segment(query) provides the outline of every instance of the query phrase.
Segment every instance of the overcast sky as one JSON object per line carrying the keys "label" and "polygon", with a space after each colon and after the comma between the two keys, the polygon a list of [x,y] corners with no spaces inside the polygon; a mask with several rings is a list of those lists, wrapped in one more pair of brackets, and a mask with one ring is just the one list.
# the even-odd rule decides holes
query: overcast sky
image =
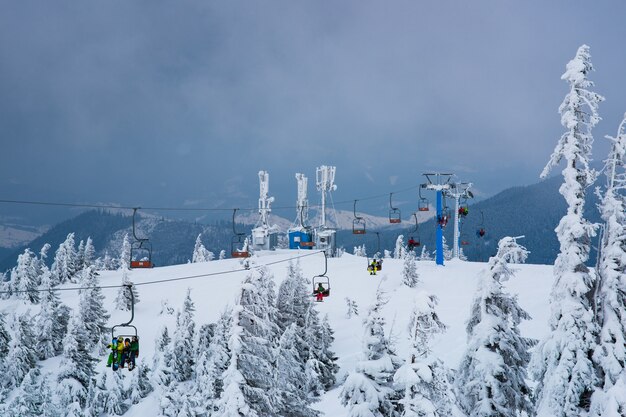
{"label": "overcast sky", "polygon": [[[535,183],[563,131],[557,109],[568,89],[560,77],[581,43],[589,44],[596,72],[591,75],[596,91],[607,98],[599,109],[603,120],[595,130],[594,160],[603,160],[607,149],[604,134],[614,134],[626,108],[626,2],[620,1],[323,1],[53,1],[1,1],[0,19],[0,192],[3,198],[89,202],[102,201],[133,205],[257,206],[259,169],[270,172],[270,194],[277,197],[276,205],[293,205],[296,198],[295,171],[310,176],[310,200],[317,201],[313,181],[316,165],[337,165],[337,200],[349,200],[418,185],[425,171],[450,171],[475,184],[476,194],[486,197],[511,186]],[[396,196],[407,212],[415,209],[417,198],[413,192]],[[376,202],[385,216],[385,198]]]}

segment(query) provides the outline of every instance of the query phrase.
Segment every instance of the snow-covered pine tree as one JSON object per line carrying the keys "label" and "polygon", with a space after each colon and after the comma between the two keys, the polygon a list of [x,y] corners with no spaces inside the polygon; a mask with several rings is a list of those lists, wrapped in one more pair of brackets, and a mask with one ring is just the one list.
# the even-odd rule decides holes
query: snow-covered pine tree
{"label": "snow-covered pine tree", "polygon": [[34,330],[36,338],[36,348],[39,360],[44,360],[55,356],[61,353],[63,348],[59,341],[65,337],[69,315],[68,308],[62,305],[58,295],[53,286],[50,272],[47,270],[42,279],[42,288],[51,290],[41,292],[41,309],[36,318]]}
{"label": "snow-covered pine tree", "polygon": [[232,313],[231,309],[226,309],[222,314],[214,327],[215,331],[207,349],[199,352],[195,373],[194,385],[192,390],[195,403],[202,409],[213,410],[216,403],[223,391],[223,384],[222,375],[228,367],[230,354],[228,347],[228,336],[231,325]]}
{"label": "snow-covered pine tree", "polygon": [[440,320],[435,310],[437,303],[437,297],[421,292],[415,300],[408,328],[409,338],[409,351],[407,361],[395,372],[394,381],[396,388],[403,390],[403,397],[399,401],[403,408],[402,417],[442,417],[451,415],[451,404],[450,385],[447,378],[447,370],[441,361],[431,356],[430,344],[435,334],[444,332],[446,327]]}
{"label": "snow-covered pine tree", "polygon": [[5,313],[0,312],[0,367],[3,367],[5,361],[10,349],[10,345],[11,337],[7,328],[6,321],[6,317]]}
{"label": "snow-covered pine tree", "polygon": [[376,301],[369,309],[367,317],[364,321],[364,334],[362,360],[358,362],[355,370],[350,372],[342,388],[340,395],[341,403],[349,409],[348,417],[360,417],[364,416],[379,417],[396,417],[398,413],[393,403],[397,396],[395,391],[392,387],[393,377],[399,366],[399,362],[392,349],[389,340],[385,338],[384,330],[385,320],[381,313],[381,309],[387,303],[380,288],[376,295]]}
{"label": "snow-covered pine tree", "polygon": [[92,266],[95,264],[95,249],[91,237],[88,237],[84,248],[82,262],[83,260],[83,268],[87,267]]}
{"label": "snow-covered pine tree", "polygon": [[84,319],[84,325],[88,338],[87,349],[89,350],[98,344],[109,330],[107,324],[109,316],[104,307],[104,296],[100,287],[98,275],[93,266],[82,269],[80,283],[84,289],[79,290],[79,308],[81,317]]}
{"label": "snow-covered pine tree", "polygon": [[193,374],[195,359],[195,352],[193,342],[195,339],[195,323],[194,318],[195,306],[190,296],[191,291],[188,287],[182,310],[177,313],[176,326],[171,345],[174,352],[174,358],[173,367],[175,378],[180,382],[190,380]]}
{"label": "snow-covered pine tree", "polygon": [[404,262],[402,274],[402,282],[409,287],[413,288],[420,282],[419,275],[417,271],[416,263],[415,258],[415,253],[412,251],[408,251],[404,259]]}
{"label": "snow-covered pine tree", "polygon": [[88,406],[93,415],[98,416],[105,412],[108,415],[122,415],[129,409],[128,405],[125,401],[127,394],[124,389],[124,376],[122,372],[104,372],[98,376],[93,395]]}
{"label": "snow-covered pine tree", "polygon": [[26,300],[32,303],[39,303],[39,293],[36,291],[41,279],[38,274],[38,261],[36,256],[28,247],[24,252],[18,256],[17,264],[11,271],[11,290],[18,298]]}
{"label": "snow-covered pine tree", "polygon": [[404,243],[404,236],[400,234],[396,240],[396,242],[393,257],[395,259],[404,259],[405,256],[407,251],[406,245]]}
{"label": "snow-covered pine tree", "polygon": [[225,250],[221,250],[219,254],[219,260],[222,260],[226,259],[226,252]]}
{"label": "snow-covered pine tree", "polygon": [[128,276],[130,271],[126,268],[122,268],[120,271],[122,276],[122,280],[121,285],[117,293],[115,300],[115,308],[119,310],[125,311],[129,311],[133,308],[133,303],[137,304],[140,300],[139,294],[137,288],[130,280]]}
{"label": "snow-covered pine tree", "polygon": [[367,255],[367,253],[365,245],[364,244],[360,246],[355,246],[353,250],[353,254],[356,256],[362,257],[366,257]]}
{"label": "snow-covered pine tree", "polygon": [[22,382],[17,393],[10,406],[3,415],[7,417],[40,417],[43,413],[43,399],[39,380],[40,374],[40,370],[36,367],[30,370]]}
{"label": "snow-covered pine tree", "polygon": [[199,234],[196,240],[192,257],[192,263],[205,262],[211,261],[214,257],[214,255],[206,249],[201,240],[202,234]]}
{"label": "snow-covered pine tree", "polygon": [[18,387],[30,370],[37,366],[37,356],[35,348],[35,337],[32,330],[32,319],[29,312],[21,314],[13,313],[10,328],[11,339],[7,347],[9,347],[5,362],[3,380],[4,387]]}
{"label": "snow-covered pine tree", "polygon": [[626,395],[616,390],[615,386],[626,381],[626,223],[626,202],[623,194],[626,187],[625,159],[626,155],[626,114],[619,126],[617,137],[606,137],[613,143],[606,162],[604,171],[607,177],[606,189],[603,195],[598,191],[601,202],[599,206],[604,224],[600,254],[597,270],[598,278],[596,288],[597,302],[596,307],[598,323],[601,327],[598,344],[593,355],[593,360],[600,372],[600,383],[596,392],[592,397],[590,416],[596,417],[607,416],[617,416],[626,412]]}
{"label": "snow-covered pine tree", "polygon": [[77,272],[76,263],[76,255],[74,233],[70,233],[64,242],[60,244],[55,254],[55,258],[51,269],[54,285],[70,282],[74,282],[74,277]]}
{"label": "snow-covered pine tree", "polygon": [[130,266],[131,248],[131,243],[128,234],[127,232],[124,236],[122,243],[122,247],[120,249],[120,255],[117,262],[118,270],[128,270]]}
{"label": "snow-covered pine tree", "polygon": [[167,327],[163,326],[160,331],[155,342],[155,348],[151,376],[151,383],[155,388],[159,388],[161,393],[168,392],[172,386],[177,385],[177,382],[174,373],[173,367],[174,359],[173,357],[174,353],[171,344],[171,340]]}
{"label": "snow-covered pine tree", "polygon": [[88,335],[84,327],[85,321],[83,317],[78,313],[73,312],[69,319],[67,334],[63,341],[63,355],[57,379],[57,394],[60,400],[61,409],[66,410],[69,415],[82,415],[82,409],[86,406],[88,396],[88,392],[94,375],[94,364],[97,360],[90,355],[88,346],[90,342]]}
{"label": "snow-covered pine tree", "polygon": [[297,326],[295,322],[287,327],[280,338],[276,363],[277,385],[280,389],[279,393],[280,397],[280,406],[279,415],[297,417],[313,417],[318,415],[319,413],[310,408],[310,401],[306,388],[302,382],[302,376],[304,373],[304,364],[301,358],[301,352],[298,351],[298,345]]}
{"label": "snow-covered pine tree", "polygon": [[85,257],[85,242],[82,240],[80,240],[78,247],[76,251],[76,270],[79,271],[83,269],[85,265],[84,261]]}
{"label": "snow-covered pine tree", "polygon": [[150,381],[149,376],[151,371],[148,365],[142,361],[137,364],[136,372],[132,373],[131,377],[128,397],[132,404],[138,404],[142,399],[147,397],[154,389]]}
{"label": "snow-covered pine tree", "polygon": [[61,417],[62,415],[58,405],[58,402],[54,395],[51,387],[50,378],[48,374],[42,377],[39,387],[42,399],[42,407],[40,417]]}
{"label": "snow-covered pine tree", "polygon": [[422,248],[421,254],[419,258],[420,261],[429,261],[433,260],[433,259],[430,255],[426,247],[426,245],[423,245]]}
{"label": "snow-covered pine tree", "polygon": [[211,342],[215,335],[216,323],[205,323],[199,327],[197,334],[196,341],[194,349],[194,358],[199,358],[201,354],[207,350],[210,346]]}
{"label": "snow-covered pine tree", "polygon": [[551,307],[550,332],[533,353],[531,370],[538,383],[536,391],[537,403],[536,411],[538,417],[561,417],[578,416],[588,411],[590,397],[598,382],[591,358],[596,346],[598,326],[594,316],[592,302],[595,277],[585,264],[588,259],[591,237],[595,235],[595,227],[584,218],[585,189],[594,182],[597,173],[589,166],[593,137],[591,131],[600,119],[597,108],[604,98],[588,89],[594,85],[587,77],[592,68],[588,45],[583,45],[578,50],[574,59],[567,64],[566,71],[561,78],[569,83],[570,89],[559,109],[562,125],[566,128],[541,176],[546,177],[561,160],[565,160],[565,167],[562,172],[564,181],[559,190],[568,204],[567,214],[563,217],[555,230],[560,244],[560,252],[555,262],[554,270],[555,278],[550,301]]}
{"label": "snow-covered pine tree", "polygon": [[218,404],[218,415],[225,417],[238,417],[242,416],[253,417],[269,417],[277,415],[277,399],[275,381],[274,351],[278,329],[275,323],[276,309],[273,302],[274,295],[270,293],[272,277],[266,267],[261,267],[251,271],[243,283],[233,312],[229,343],[229,349],[231,354],[229,367],[224,373],[224,390]]}
{"label": "snow-covered pine tree", "polygon": [[350,319],[354,314],[354,316],[358,316],[358,306],[356,302],[348,297],[345,297],[345,299],[347,307],[346,318]]}
{"label": "snow-covered pine tree", "polygon": [[517,243],[515,238],[505,237],[499,241],[497,254],[490,258],[487,268],[483,273],[472,306],[467,326],[468,346],[460,364],[457,385],[460,406],[470,417],[515,417],[524,414],[532,415],[531,390],[526,382],[526,368],[530,359],[529,350],[537,341],[521,336],[519,327],[520,321],[530,319],[530,315],[517,304],[517,297],[504,291],[502,284],[514,276],[514,271],[508,264],[524,262],[529,252],[525,248]]}
{"label": "snow-covered pine tree", "polygon": [[334,340],[333,332],[327,319],[327,315],[320,321],[319,313],[315,307],[311,305],[307,312],[305,323],[305,331],[304,340],[307,347],[305,369],[305,384],[310,395],[319,396],[336,384],[336,374],[339,368],[336,362],[337,359],[330,348]]}

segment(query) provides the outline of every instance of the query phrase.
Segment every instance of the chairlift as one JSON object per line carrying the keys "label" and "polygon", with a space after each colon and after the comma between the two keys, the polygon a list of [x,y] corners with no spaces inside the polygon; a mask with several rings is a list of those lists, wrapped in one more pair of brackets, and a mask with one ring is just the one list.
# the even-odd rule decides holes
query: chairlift
{"label": "chairlift", "polygon": [[466,217],[468,215],[469,211],[467,200],[468,199],[464,199],[460,204],[458,210],[458,215],[462,218]]}
{"label": "chairlift", "polygon": [[154,266],[151,259],[152,255],[152,244],[150,243],[148,238],[137,238],[136,231],[135,219],[137,211],[141,207],[134,207],[133,212],[132,229],[134,241],[131,243],[130,262],[130,268],[151,268]]}
{"label": "chairlift", "polygon": [[477,233],[476,231],[478,237],[483,238],[486,233],[484,226],[484,214],[482,210],[480,211],[481,215],[481,222],[477,231]]}
{"label": "chairlift", "polygon": [[313,236],[312,229],[310,226],[306,226],[304,225],[303,216],[303,212],[305,208],[305,206],[301,206],[300,209],[300,224],[305,233],[308,237],[310,241],[300,241],[299,244],[300,247],[309,248],[311,248],[315,246],[315,242],[313,240]]}
{"label": "chairlift", "polygon": [[440,213],[437,218],[437,223],[443,228],[445,228],[450,218],[450,212],[449,208],[445,205],[445,201],[444,200],[444,205]]}
{"label": "chairlift", "polygon": [[236,208],[233,212],[233,218],[232,222],[233,234],[234,234],[231,240],[231,258],[245,258],[249,257],[249,252],[247,247],[245,247],[240,250],[239,247],[245,244],[246,236],[245,232],[237,232],[235,228],[235,221],[236,213],[238,209]]}
{"label": "chairlift", "polygon": [[[376,268],[376,272],[382,270],[382,265],[383,261],[382,259],[382,255],[380,252],[380,232],[374,232],[377,236],[377,250],[372,258],[368,257],[367,258],[367,270],[370,271],[374,267]],[[371,264],[374,262],[374,265]]]}
{"label": "chairlift", "polygon": [[357,216],[356,211],[356,204],[358,200],[354,200],[354,210],[353,230],[353,234],[365,234],[366,232],[366,223],[363,217]]}
{"label": "chairlift", "polygon": [[389,214],[389,222],[393,224],[401,223],[401,214],[400,209],[393,207],[392,202],[392,197],[393,193],[390,193],[389,203],[390,207]]}
{"label": "chairlift", "polygon": [[325,269],[323,273],[319,275],[314,276],[312,280],[313,290],[313,295],[316,296],[320,292],[319,288],[321,283],[322,289],[321,293],[324,298],[330,295],[330,282],[329,277],[325,274],[327,274],[327,256],[326,251],[321,251],[324,255],[325,265]]}
{"label": "chairlift", "polygon": [[421,191],[422,187],[423,189],[424,184],[422,184],[418,190],[419,194],[418,209],[418,211],[423,212],[425,212],[429,211],[429,200],[422,196]]}
{"label": "chairlift", "polygon": [[411,235],[407,243],[408,247],[409,250],[413,250],[416,246],[417,247],[421,245],[419,234],[419,225],[417,215],[417,213],[413,213],[413,216],[415,220],[415,229],[409,232],[411,234],[416,234],[418,239],[414,239]]}
{"label": "chairlift", "polygon": [[[114,325],[111,329],[112,344],[121,337],[123,339],[130,338],[130,339],[134,338],[139,339],[138,334],[137,327],[131,324],[134,318],[134,308],[135,302],[133,288],[132,284],[125,284],[130,295],[131,299],[131,316],[129,321],[116,325]],[[118,352],[116,348],[113,352],[113,357],[112,368],[115,372],[118,368],[119,364],[119,360],[117,357]]]}

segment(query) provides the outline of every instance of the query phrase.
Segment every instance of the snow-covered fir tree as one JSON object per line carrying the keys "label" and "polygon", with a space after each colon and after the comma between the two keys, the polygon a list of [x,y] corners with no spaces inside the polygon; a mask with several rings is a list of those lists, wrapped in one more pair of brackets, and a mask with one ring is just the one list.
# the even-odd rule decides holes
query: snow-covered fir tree
{"label": "snow-covered fir tree", "polygon": [[219,258],[217,259],[222,260],[226,259],[226,252],[225,250],[221,250],[219,254]]}
{"label": "snow-covered fir tree", "polygon": [[396,388],[402,390],[402,397],[399,401],[402,407],[402,417],[442,417],[451,415],[452,402],[451,388],[447,376],[447,369],[440,360],[431,356],[430,344],[434,336],[445,331],[446,327],[439,318],[435,310],[437,303],[437,297],[422,292],[415,301],[408,328],[409,342],[409,350],[407,359],[394,375],[394,381]]}
{"label": "snow-covered fir tree", "polygon": [[525,248],[517,243],[515,238],[505,237],[499,241],[497,254],[490,258],[488,265],[479,282],[478,290],[473,302],[467,326],[468,346],[460,364],[457,385],[460,406],[470,417],[515,417],[523,414],[532,415],[531,390],[526,382],[527,377],[526,370],[530,357],[529,350],[537,341],[521,336],[519,326],[521,321],[530,319],[529,314],[519,306],[516,297],[504,291],[502,284],[514,276],[514,271],[508,264],[522,262],[527,258],[528,252]]}
{"label": "snow-covered fir tree", "polygon": [[[10,346],[11,337],[8,329],[7,328],[6,317],[5,313],[0,312],[0,370],[4,368],[6,358],[9,352]],[[1,387],[4,384],[0,384]]]}
{"label": "snow-covered fir tree", "polygon": [[42,288],[47,288],[51,290],[41,292],[41,309],[39,313],[36,317],[34,329],[36,338],[36,348],[39,360],[44,360],[55,356],[61,353],[63,348],[59,341],[64,339],[67,330],[67,326],[69,319],[69,309],[61,303],[58,293],[54,289],[50,272],[48,270],[42,279]]}
{"label": "snow-covered fir tree", "polygon": [[51,270],[54,284],[56,285],[68,282],[75,282],[74,277],[78,270],[76,266],[76,251],[75,247],[74,232],[67,235],[65,242],[60,244],[55,254],[55,258]]}
{"label": "snow-covered fir tree", "polygon": [[386,303],[383,293],[378,289],[374,305],[370,307],[367,317],[364,321],[364,334],[362,359],[358,362],[355,370],[350,372],[342,387],[340,395],[341,403],[349,409],[348,417],[360,417],[364,416],[379,417],[393,417],[399,415],[393,403],[397,398],[397,394],[393,387],[393,377],[399,366],[399,361],[394,353],[391,345],[384,332],[385,320],[381,313],[381,309]]}
{"label": "snow-covered fir tree", "polygon": [[150,381],[149,375],[151,371],[148,365],[143,362],[139,362],[136,368],[136,372],[132,372],[128,396],[132,404],[138,404],[143,399],[147,397],[154,389]]}
{"label": "snow-covered fir tree", "polygon": [[17,264],[11,271],[11,290],[18,298],[26,300],[32,303],[39,303],[39,294],[36,290],[40,283],[40,277],[38,274],[38,263],[36,255],[29,249],[25,249],[24,253],[20,254],[18,257]]}
{"label": "snow-covered fir tree", "polygon": [[358,316],[358,306],[356,302],[348,297],[345,297],[345,299],[347,307],[346,318],[350,319],[353,316]]}
{"label": "snow-covered fir tree", "polygon": [[403,235],[399,235],[396,240],[395,247],[393,254],[393,258],[396,259],[404,259],[405,256],[407,252],[407,250],[406,246],[404,242],[404,237]]}
{"label": "snow-covered fir tree", "polygon": [[209,348],[211,342],[215,335],[216,323],[205,323],[198,328],[196,339],[197,339],[194,346],[194,357],[197,358],[205,351]]}
{"label": "snow-covered fir tree", "polygon": [[199,234],[196,240],[192,257],[192,263],[205,262],[212,261],[215,257],[213,253],[206,249],[201,240],[201,234]]}
{"label": "snow-covered fir tree", "polygon": [[76,270],[79,271],[83,269],[85,265],[84,261],[85,257],[85,242],[82,240],[80,240],[79,244],[76,251],[76,262],[75,260],[76,266]]}
{"label": "snow-covered fir tree", "polygon": [[280,387],[279,415],[297,417],[310,417],[317,416],[319,413],[310,408],[310,400],[304,383],[302,377],[305,371],[298,345],[299,343],[297,324],[293,322],[286,328],[281,337],[279,342],[278,353],[276,364],[276,371],[277,375],[276,382],[278,387]]}
{"label": "snow-covered fir tree", "polygon": [[128,270],[130,266],[131,256],[131,245],[128,233],[126,233],[123,238],[122,245],[120,249],[120,254],[117,263],[118,270]]}
{"label": "snow-covered fir tree", "polygon": [[626,413],[626,395],[615,388],[626,381],[626,225],[626,204],[624,193],[626,182],[625,158],[626,154],[626,115],[619,126],[617,137],[606,137],[613,143],[606,162],[604,171],[607,177],[607,184],[599,206],[604,224],[600,254],[597,271],[598,277],[596,289],[597,301],[596,308],[598,321],[600,326],[599,342],[593,356],[593,360],[600,372],[600,383],[597,390],[593,395],[589,415],[594,417],[615,416]]}
{"label": "snow-covered fir tree", "polygon": [[140,299],[138,291],[136,286],[130,281],[129,276],[129,270],[125,268],[121,269],[122,280],[120,288],[118,290],[115,300],[115,308],[118,310],[129,311],[133,308],[133,304],[139,303]]}
{"label": "snow-covered fir tree", "polygon": [[307,348],[306,354],[305,373],[305,381],[308,393],[316,397],[321,395],[324,391],[328,390],[336,384],[336,374],[339,368],[336,362],[337,358],[331,348],[331,346],[334,340],[333,331],[329,324],[327,316],[320,320],[318,310],[312,305],[307,312],[305,320],[305,330],[304,341]]}
{"label": "snow-covered fir tree", "polygon": [[353,255],[361,257],[366,257],[367,255],[367,253],[365,245],[360,245],[362,246],[355,246],[353,250]]}
{"label": "snow-covered fir tree", "polygon": [[87,267],[92,266],[95,264],[95,249],[91,237],[88,237],[86,242],[85,245],[83,253],[82,262],[83,268]]}
{"label": "snow-covered fir tree", "polygon": [[224,373],[224,390],[218,404],[218,415],[225,417],[246,416],[250,417],[275,416],[278,408],[275,381],[274,350],[276,346],[278,331],[274,301],[275,295],[271,293],[273,277],[265,266],[252,271],[243,282],[233,313],[229,342],[230,362],[228,369]]}
{"label": "snow-covered fir tree", "polygon": [[40,371],[38,368],[33,368],[28,373],[22,382],[15,397],[10,406],[3,414],[7,417],[40,417],[43,413],[43,398],[39,381]]}
{"label": "snow-covered fir tree", "polygon": [[29,312],[21,314],[13,313],[11,322],[10,331],[11,338],[8,345],[8,351],[5,362],[3,380],[4,387],[18,387],[30,370],[37,366],[37,354],[35,348],[35,337],[33,333],[32,319]]}
{"label": "snow-covered fir tree", "polygon": [[97,360],[91,356],[88,347],[90,343],[89,336],[86,331],[84,318],[78,313],[72,313],[69,320],[67,333],[65,339],[63,339],[63,354],[57,379],[57,394],[60,400],[60,407],[70,415],[74,415],[78,416],[82,415],[87,402],[89,391],[94,373],[94,364]]}
{"label": "snow-covered fir tree", "polygon": [[415,254],[413,251],[409,251],[406,255],[404,259],[403,269],[402,274],[402,282],[410,288],[414,288],[420,281],[415,259]]}
{"label": "snow-covered fir tree", "polygon": [[186,297],[185,297],[182,310],[177,314],[176,325],[172,340],[171,347],[175,353],[173,367],[175,378],[180,382],[190,380],[192,376],[195,362],[194,347],[193,342],[195,338],[195,323],[194,318],[195,306],[191,298],[191,289],[187,289]]}
{"label": "snow-covered fir tree", "polygon": [[105,412],[108,415],[122,415],[129,409],[128,405],[125,401],[127,394],[124,389],[124,374],[121,372],[115,372],[111,371],[100,374],[95,385],[93,395],[88,406],[92,415],[98,416]]}
{"label": "snow-covered fir tree", "polygon": [[533,353],[532,372],[537,382],[537,417],[560,417],[579,416],[588,411],[590,399],[598,380],[591,358],[596,346],[596,339],[599,331],[591,303],[595,278],[586,265],[589,254],[591,237],[595,235],[595,227],[583,217],[586,188],[594,182],[597,173],[590,167],[590,157],[593,140],[592,129],[600,119],[597,110],[603,98],[589,89],[593,84],[587,77],[593,68],[590,60],[589,47],[583,44],[578,50],[574,59],[568,63],[562,78],[569,83],[570,89],[559,109],[562,125],[566,128],[541,176],[545,178],[560,161],[565,160],[565,167],[562,172],[564,181],[559,190],[567,202],[567,212],[555,230],[560,244],[560,252],[555,262],[554,271],[555,278],[550,301],[551,309],[550,332]]}
{"label": "snow-covered fir tree", "polygon": [[81,273],[80,283],[83,288],[79,292],[79,305],[80,315],[84,321],[84,325],[88,338],[87,348],[90,349],[97,345],[102,340],[104,335],[108,333],[108,329],[107,324],[109,316],[104,307],[104,296],[100,287],[98,275],[93,266],[84,269]]}
{"label": "snow-covered fir tree", "polygon": [[57,398],[54,394],[52,389],[49,375],[44,375],[41,379],[39,386],[39,390],[41,394],[42,402],[41,412],[40,417],[60,417],[63,415],[59,407]]}
{"label": "snow-covered fir tree", "polygon": [[155,349],[152,364],[152,368],[151,381],[154,386],[158,386],[162,388],[168,388],[175,380],[173,368],[173,351],[171,348],[171,338],[167,327],[163,326],[159,332],[155,342]]}
{"label": "snow-covered fir tree", "polygon": [[425,245],[424,246],[423,244],[422,249],[419,259],[421,261],[432,261],[433,259],[430,255]]}
{"label": "snow-covered fir tree", "polygon": [[195,372],[195,377],[193,381],[192,394],[193,401],[200,409],[209,410],[215,410],[215,405],[223,390],[222,374],[228,367],[230,353],[228,349],[228,336],[231,325],[232,311],[227,308],[222,314],[214,327],[214,332],[208,347],[206,350],[198,351]]}

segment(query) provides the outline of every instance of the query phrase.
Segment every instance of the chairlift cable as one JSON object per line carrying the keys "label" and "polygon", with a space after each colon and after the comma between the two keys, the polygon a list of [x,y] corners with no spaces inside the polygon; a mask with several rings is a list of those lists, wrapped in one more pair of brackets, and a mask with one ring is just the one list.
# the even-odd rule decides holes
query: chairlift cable
{"label": "chairlift cable", "polygon": [[[95,289],[110,289],[128,286],[128,284],[121,284],[119,285],[107,285],[80,287],[58,288],[36,289],[30,290],[0,291],[0,294],[17,294],[22,293],[62,291],[75,291]],[[249,269],[244,268],[228,271],[224,271],[202,274],[179,277],[157,280],[149,281],[138,283],[133,283],[132,286],[140,286],[151,285],[170,282],[186,280],[212,276],[229,274],[244,271],[248,271]],[[257,269],[265,266],[269,266],[286,262],[318,254],[319,253],[323,253],[325,251],[316,251],[281,260],[275,261],[260,265],[253,266],[250,268]]]}

